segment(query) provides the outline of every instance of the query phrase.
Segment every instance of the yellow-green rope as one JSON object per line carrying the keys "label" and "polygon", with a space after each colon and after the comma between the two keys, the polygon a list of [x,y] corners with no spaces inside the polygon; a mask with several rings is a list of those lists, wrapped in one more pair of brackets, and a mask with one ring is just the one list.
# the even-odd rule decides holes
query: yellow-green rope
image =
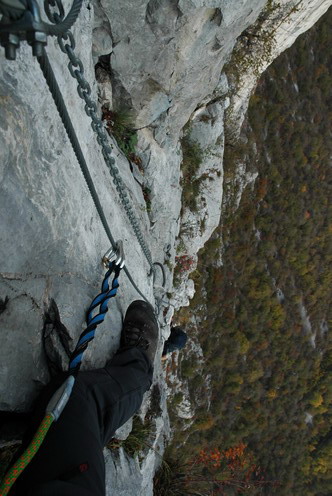
{"label": "yellow-green rope", "polygon": [[36,433],[28,447],[15,463],[9,470],[5,475],[0,486],[0,496],[6,496],[17,478],[32,459],[37,452],[45,437],[50,427],[54,420],[53,414],[46,414],[41,423]]}

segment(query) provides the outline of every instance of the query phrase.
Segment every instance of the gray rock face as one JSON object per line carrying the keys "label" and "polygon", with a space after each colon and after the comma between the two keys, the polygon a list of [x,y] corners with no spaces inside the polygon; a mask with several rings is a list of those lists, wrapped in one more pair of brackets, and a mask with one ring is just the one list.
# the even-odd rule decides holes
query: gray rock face
{"label": "gray rock face", "polygon": [[204,159],[196,177],[201,177],[200,192],[197,200],[199,204],[196,212],[187,209],[183,212],[181,224],[182,240],[186,247],[186,253],[192,256],[196,255],[199,250],[210,237],[220,219],[223,190],[223,170],[222,165],[224,145],[224,110],[228,103],[226,99],[223,103],[218,102],[202,107],[195,113],[191,122],[190,139],[199,144],[204,154]]}
{"label": "gray rock face", "polygon": [[[91,198],[37,63],[27,46],[23,46],[16,62],[2,61],[0,70],[1,114],[0,148],[3,153],[1,164],[1,248],[1,298],[9,297],[8,308],[0,316],[2,324],[9,330],[34,337],[33,343],[23,337],[17,347],[14,341],[8,340],[8,347],[1,347],[1,375],[0,397],[3,410],[28,408],[34,393],[36,380],[47,381],[47,371],[40,366],[40,358],[32,365],[31,353],[37,357],[37,351],[40,347],[44,317],[52,297],[57,304],[62,322],[75,342],[83,327],[85,310],[92,299],[99,291],[104,272],[100,259],[109,247],[109,242],[103,230]],[[135,265],[133,277],[143,292],[152,301],[152,280],[147,275],[149,269],[138,245],[126,242],[133,234],[123,210],[80,100],[66,66],[66,58],[50,43],[49,52],[84,152],[115,239],[122,238],[125,243],[128,269]],[[99,347],[99,354],[94,355],[93,362],[95,366],[104,361],[117,346],[122,314],[130,301],[138,297],[137,292],[127,287],[128,281],[124,275],[117,302],[113,302],[104,329],[111,328],[116,338],[112,338],[112,333],[101,333],[87,354],[86,367],[93,348]],[[128,183],[128,193],[134,201],[144,235],[148,230],[148,221],[141,189],[133,179],[128,162],[115,148],[114,152],[124,180]],[[90,53],[84,48],[91,45],[92,11],[84,7],[81,23],[76,26],[76,39],[81,38],[82,44],[78,52],[82,58],[90,81],[94,81]],[[26,372],[21,379],[11,388],[13,378],[20,375],[22,364],[27,359]],[[23,296],[25,310],[29,299],[35,304],[28,313],[17,304]],[[8,388],[13,390],[10,399],[7,393]],[[13,286],[18,293],[12,296]]]}
{"label": "gray rock face", "polygon": [[[234,3],[229,1],[198,1],[140,0],[136,2],[133,10],[131,0],[126,0],[120,3],[100,0],[101,6],[110,23],[114,45],[111,57],[111,63],[115,86],[121,86],[126,96],[123,100],[123,104],[131,104],[137,115],[136,124],[138,128],[149,126],[159,117],[164,129],[162,136],[158,135],[157,141],[162,144],[169,135],[177,137],[193,112],[205,97],[213,92],[218,82],[222,67],[232,50],[238,35],[255,20],[266,0],[241,1],[234,12]],[[118,106],[121,102],[113,102]]]}
{"label": "gray rock face", "polygon": [[[57,41],[50,40],[47,50],[114,237],[124,241],[127,266],[140,289],[158,309],[162,337],[167,339],[174,308],[186,304],[194,292],[193,282],[185,276],[178,290],[174,291],[172,278],[180,230],[186,254],[194,257],[219,223],[222,199],[224,130],[226,108],[231,123],[239,125],[257,74],[242,65],[243,77],[236,81],[232,72],[228,81],[223,71],[224,64],[230,60],[239,35],[256,22],[266,4],[265,0],[240,0],[235,4],[229,0],[94,0],[93,5],[84,0],[81,14],[73,29],[77,44],[76,52],[82,59],[94,98],[119,110],[129,107],[133,109],[138,138],[137,152],[142,161],[144,175],[133,174],[129,162],[110,138],[114,157],[154,261],[166,263],[166,288],[162,289],[160,271],[153,283],[147,263],[126,216],[77,92],[76,86],[67,69],[67,59],[58,48]],[[58,332],[68,332],[72,349],[84,326],[85,310],[100,288],[104,273],[100,262],[109,245],[82,175],[36,60],[32,58],[30,49],[24,43],[15,62],[6,61],[0,52],[0,313],[1,344],[0,351],[0,409],[6,411],[27,411],[40,387],[50,379],[41,341],[45,329],[64,368],[67,363],[66,353],[59,344]],[[128,459],[122,451],[117,458],[105,450],[108,494],[152,495],[152,477],[159,460],[151,448],[143,462]],[[85,355],[84,368],[101,367],[118,347],[123,315],[129,303],[139,296],[122,273],[117,299],[111,302],[109,313]],[[180,140],[185,132],[203,148],[204,160],[197,175],[201,180],[197,213],[181,208],[181,170],[182,152]],[[308,0],[302,2],[277,31],[269,62],[327,9],[332,0]],[[155,362],[155,381],[160,384],[163,413],[155,421],[155,435],[152,448],[162,450],[164,433],[169,434],[164,380],[160,360],[162,339]],[[110,54],[110,71],[98,67],[98,86],[95,79],[94,64],[100,56]],[[149,193],[150,207],[144,199],[142,185]],[[141,410],[145,413],[149,399],[148,394]],[[165,291],[173,293],[173,298],[165,295]],[[251,63],[256,58],[252,50]]]}

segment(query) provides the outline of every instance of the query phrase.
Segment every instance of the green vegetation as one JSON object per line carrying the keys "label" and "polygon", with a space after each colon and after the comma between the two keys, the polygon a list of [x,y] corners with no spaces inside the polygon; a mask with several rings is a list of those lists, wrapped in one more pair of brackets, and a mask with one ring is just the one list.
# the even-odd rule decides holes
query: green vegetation
{"label": "green vegetation", "polygon": [[151,437],[151,429],[152,425],[150,420],[143,422],[141,420],[138,416],[135,416],[133,422],[133,428],[128,438],[124,441],[122,445],[128,455],[132,457],[146,449],[148,441]]}
{"label": "green vegetation", "polygon": [[133,421],[133,425],[132,430],[127,438],[123,441],[116,439],[111,440],[107,446],[110,450],[114,450],[119,449],[121,446],[131,458],[141,453],[145,450],[150,447],[149,442],[152,437],[152,423],[150,418],[143,422],[139,416],[134,416]]}
{"label": "green vegetation", "polygon": [[142,189],[143,195],[146,205],[146,210],[148,213],[151,212],[151,190],[149,187],[145,186],[143,186]]}
{"label": "green vegetation", "polygon": [[197,198],[199,194],[200,186],[202,178],[197,176],[200,166],[203,160],[203,152],[199,144],[193,141],[186,135],[181,141],[183,157],[181,168],[183,176],[182,183],[183,188],[182,197],[182,205],[190,209],[191,211],[196,212],[198,207],[197,204]]}
{"label": "green vegetation", "polygon": [[184,239],[179,239],[179,240],[176,251],[178,255],[181,254],[185,254],[187,252],[187,248],[183,240]]}
{"label": "green vegetation", "polygon": [[299,0],[294,6],[289,2],[283,3],[273,0],[268,0],[264,8],[255,22],[241,33],[237,43],[232,53],[231,59],[225,68],[227,75],[238,83],[242,80],[246,78],[249,72],[253,72],[257,78],[260,76],[263,66],[266,66],[273,59],[272,54],[275,48],[276,42],[276,33],[281,25],[287,25],[291,20],[292,14],[299,11],[302,0]]}
{"label": "green vegetation", "polygon": [[270,489],[279,486],[279,484],[266,481],[253,455],[245,444],[241,443],[235,447],[221,451],[217,449],[207,450],[202,450],[197,454],[193,453],[191,459],[185,460],[180,451],[176,457],[166,449],[163,462],[155,478],[155,494],[159,496],[200,496],[210,494],[214,495],[221,494],[229,494],[229,489],[238,494],[245,494],[260,495],[265,487]]}
{"label": "green vegetation", "polygon": [[[200,254],[198,267],[195,273],[196,293],[190,308],[183,309],[176,319],[186,324],[189,334],[195,334],[204,352],[205,366],[197,372],[192,365],[193,358],[182,355],[179,370],[180,377],[189,382],[190,400],[196,407],[196,419],[190,428],[179,419],[175,423],[178,430],[169,449],[173,458],[181,451],[187,464],[199,450],[225,450],[243,444],[249,449],[269,485],[258,487],[252,485],[241,493],[286,496],[327,496],[332,493],[332,315],[331,294],[332,272],[332,143],[330,135],[332,115],[332,52],[328,49],[332,40],[332,10],[310,32],[299,38],[295,45],[276,60],[262,78],[250,104],[248,119],[243,128],[247,139],[242,139],[239,146],[227,144],[225,156],[225,196],[223,222]],[[247,170],[257,170],[259,174],[254,186],[245,187],[239,207],[234,214],[234,202],[238,190],[231,185],[239,162],[247,163]],[[238,487],[224,486],[221,493],[216,487],[203,494],[238,494]],[[211,376],[211,391],[205,392],[205,398],[211,397],[211,405],[201,403],[207,376]],[[215,260],[219,258],[221,238],[223,243],[223,267],[216,267]],[[190,327],[190,317],[193,313],[200,322],[198,328]],[[198,373],[200,377],[199,391],[193,388]],[[311,330],[305,327],[305,311],[311,324]]]}
{"label": "green vegetation", "polygon": [[133,118],[131,112],[128,110],[116,111],[110,110],[103,106],[102,113],[102,119],[106,120],[109,133],[115,138],[119,147],[124,154],[133,161],[136,162],[137,158],[135,154],[135,148],[137,144],[137,133],[133,126]]}
{"label": "green vegetation", "polygon": [[132,429],[128,437],[124,441],[113,438],[107,446],[111,450],[116,450],[122,447],[131,458],[137,455],[142,459],[146,453],[151,447],[150,443],[153,438],[153,435],[155,431],[155,425],[153,419],[161,415],[162,411],[160,406],[161,396],[159,386],[157,383],[151,388],[150,399],[150,405],[143,422],[137,414],[133,418]]}

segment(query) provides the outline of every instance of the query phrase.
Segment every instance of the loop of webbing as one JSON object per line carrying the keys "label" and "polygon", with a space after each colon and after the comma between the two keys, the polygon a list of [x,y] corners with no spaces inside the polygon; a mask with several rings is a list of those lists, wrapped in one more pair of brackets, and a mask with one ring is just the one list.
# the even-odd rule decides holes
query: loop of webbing
{"label": "loop of webbing", "polygon": [[[118,279],[121,269],[120,265],[116,265],[115,261],[110,263],[109,268],[103,280],[101,291],[93,300],[86,314],[86,320],[87,326],[80,336],[75,349],[70,357],[69,370],[73,375],[77,375],[81,365],[83,354],[91,340],[94,339],[97,326],[102,323],[108,310],[108,303],[111,298],[116,296],[118,287],[119,287]],[[113,272],[114,272],[111,288],[109,286],[108,281]],[[94,311],[99,307],[99,312],[94,316]]]}

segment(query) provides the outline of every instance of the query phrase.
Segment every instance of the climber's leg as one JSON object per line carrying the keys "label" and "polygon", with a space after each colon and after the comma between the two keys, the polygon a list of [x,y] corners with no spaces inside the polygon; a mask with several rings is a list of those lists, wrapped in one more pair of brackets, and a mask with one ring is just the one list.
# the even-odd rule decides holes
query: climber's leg
{"label": "climber's leg", "polygon": [[[105,470],[103,452],[104,445],[110,440],[116,429],[132,416],[140,407],[144,392],[148,390],[152,382],[152,367],[144,351],[136,347],[119,351],[104,368],[93,371],[79,372],[72,394],[59,420],[52,425],[40,449],[13,486],[12,495],[46,495],[61,494],[62,496],[79,494],[83,496],[89,494],[105,496]],[[49,398],[44,397],[42,408],[43,412]],[[53,386],[53,391],[57,388]]]}

